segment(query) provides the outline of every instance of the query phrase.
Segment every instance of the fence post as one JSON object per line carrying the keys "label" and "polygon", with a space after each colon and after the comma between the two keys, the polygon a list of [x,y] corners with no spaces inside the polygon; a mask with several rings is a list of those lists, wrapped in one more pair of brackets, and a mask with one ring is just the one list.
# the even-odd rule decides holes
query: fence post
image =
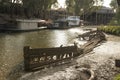
{"label": "fence post", "polygon": [[30,64],[29,61],[30,63],[29,53],[30,47],[29,46],[25,46],[24,49],[24,70],[26,71],[30,71]]}
{"label": "fence post", "polygon": [[78,52],[77,42],[76,44],[74,41],[74,51],[75,51],[73,55],[73,57],[75,57],[79,55]]}

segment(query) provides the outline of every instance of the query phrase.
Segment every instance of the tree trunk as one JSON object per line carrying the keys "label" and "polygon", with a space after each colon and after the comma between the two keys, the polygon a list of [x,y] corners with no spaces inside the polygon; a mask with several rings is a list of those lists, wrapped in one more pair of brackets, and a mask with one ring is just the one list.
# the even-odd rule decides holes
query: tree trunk
{"label": "tree trunk", "polygon": [[120,6],[120,0],[117,0],[118,6]]}

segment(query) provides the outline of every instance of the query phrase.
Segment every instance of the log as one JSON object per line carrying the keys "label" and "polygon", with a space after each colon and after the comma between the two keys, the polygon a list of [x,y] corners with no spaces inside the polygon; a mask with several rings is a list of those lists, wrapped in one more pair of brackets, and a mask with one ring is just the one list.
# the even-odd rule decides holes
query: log
{"label": "log", "polygon": [[93,37],[86,43],[80,47],[80,51],[82,49],[83,50],[83,54],[85,54],[91,52],[97,45],[99,43],[105,40],[106,40],[105,35],[104,36],[103,32],[99,31],[91,31],[93,32],[89,32],[82,35],[86,35],[84,36],[88,35],[87,36],[89,35],[90,37],[90,34],[95,34],[93,36],[95,37]]}

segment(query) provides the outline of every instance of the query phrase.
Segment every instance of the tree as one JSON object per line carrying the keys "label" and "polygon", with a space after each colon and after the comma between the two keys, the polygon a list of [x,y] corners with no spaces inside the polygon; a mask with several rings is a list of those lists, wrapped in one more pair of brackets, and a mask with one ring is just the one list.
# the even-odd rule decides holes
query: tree
{"label": "tree", "polygon": [[116,0],[112,0],[110,4],[110,5],[115,11],[118,7],[117,2]]}
{"label": "tree", "polygon": [[118,6],[120,6],[120,0],[117,0]]}
{"label": "tree", "polygon": [[50,10],[52,5],[56,4],[57,2],[57,0],[0,0],[0,12],[3,13],[10,14],[12,17],[12,15],[21,14],[21,12],[23,16],[23,14],[28,18],[35,18],[33,17],[42,18],[46,18],[47,13],[48,15],[48,10]]}
{"label": "tree", "polygon": [[90,10],[93,6],[94,5],[94,1],[92,0],[75,0],[76,5],[75,6],[75,11],[76,15],[78,15],[84,13],[90,12]]}
{"label": "tree", "polygon": [[74,7],[75,3],[74,0],[66,0],[67,12],[71,14],[75,14],[73,13],[74,11]]}
{"label": "tree", "polygon": [[118,7],[116,11],[116,17],[118,25],[120,25],[120,6],[118,4]]}
{"label": "tree", "polygon": [[91,12],[95,10],[96,9],[98,8],[94,8],[95,3],[97,6],[102,5],[102,1],[104,0],[66,0],[66,3],[68,12],[75,12],[72,14],[77,15],[82,15],[80,14]]}
{"label": "tree", "polygon": [[[23,7],[25,8],[25,12],[26,16],[30,17],[33,16],[37,16],[41,17],[39,15],[43,16],[45,19],[45,16],[47,12],[51,7],[53,4],[57,3],[57,0],[23,0]],[[34,12],[33,13],[33,11],[34,11]]]}
{"label": "tree", "polygon": [[115,10],[116,10],[116,14],[114,18],[116,20],[113,22],[118,22],[115,24],[120,25],[120,6],[118,6],[117,0],[112,0],[110,4],[111,7]]}

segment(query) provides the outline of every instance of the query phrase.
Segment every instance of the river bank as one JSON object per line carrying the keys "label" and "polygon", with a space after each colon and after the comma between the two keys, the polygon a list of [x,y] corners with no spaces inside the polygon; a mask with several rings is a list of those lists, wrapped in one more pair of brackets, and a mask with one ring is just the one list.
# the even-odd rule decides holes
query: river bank
{"label": "river bank", "polygon": [[[24,75],[20,78],[17,80],[73,80],[80,79],[80,77],[81,77],[79,72],[82,68],[86,68],[92,70],[94,72],[95,80],[113,80],[113,79],[116,75],[117,74],[120,72],[120,69],[115,67],[115,61],[113,60],[118,59],[120,59],[120,54],[119,56],[120,50],[120,37],[115,36],[111,35],[106,35],[107,39],[107,41],[101,44],[97,47],[91,52],[82,57],[81,56],[74,60],[74,64],[68,65],[64,65],[57,67],[49,69],[48,69],[41,71],[29,73]],[[77,69],[75,68],[77,65]]]}

